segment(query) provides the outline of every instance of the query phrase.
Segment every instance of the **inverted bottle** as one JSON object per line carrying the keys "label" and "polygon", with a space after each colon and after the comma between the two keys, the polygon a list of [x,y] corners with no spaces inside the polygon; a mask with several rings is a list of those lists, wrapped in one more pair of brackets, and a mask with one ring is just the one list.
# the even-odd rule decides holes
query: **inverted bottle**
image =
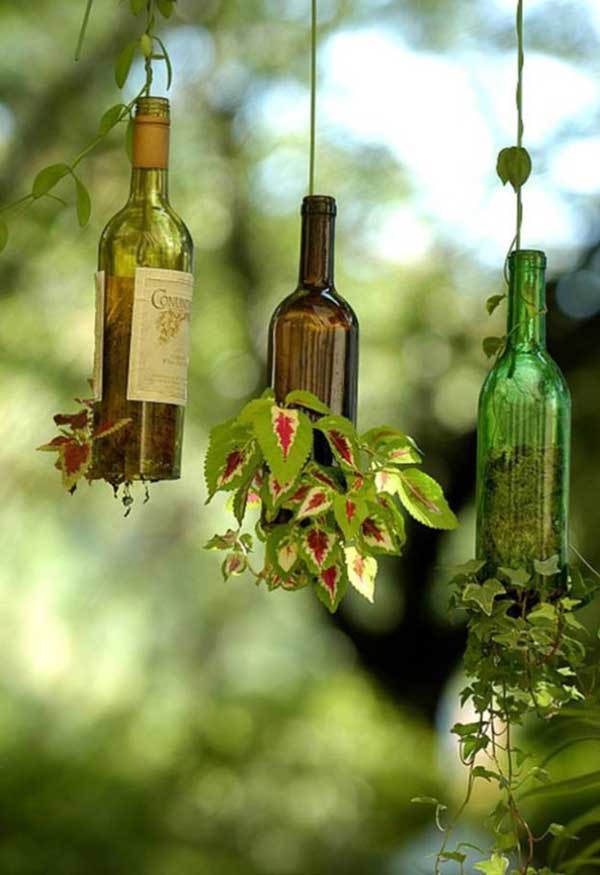
{"label": "inverted bottle", "polygon": [[480,396],[478,425],[477,500],[477,556],[495,566],[532,569],[534,560],[545,560],[557,555],[562,570],[567,564],[571,408],[569,391],[562,373],[546,349],[545,254],[539,251],[519,250],[511,255],[509,263],[510,276],[506,349],[488,374]]}
{"label": "inverted bottle", "polygon": [[187,394],[187,377],[192,290],[193,243],[186,227],[170,205],[168,192],[169,102],[163,98],[148,97],[137,100],[134,125],[133,162],[129,201],[107,224],[100,241],[97,279],[96,344],[94,373],[95,421],[104,423],[129,418],[130,425],[94,444],[93,475],[115,484],[137,480],[177,479],[180,475],[183,421]]}
{"label": "inverted bottle", "polygon": [[289,391],[301,389],[313,392],[337,414],[356,420],[358,362],[358,321],[351,307],[336,291],[334,281],[334,247],[336,204],[334,198],[326,196],[307,196],[302,203],[302,230],[299,280],[296,290],[279,305],[272,317],[269,333],[269,382],[281,402]]}

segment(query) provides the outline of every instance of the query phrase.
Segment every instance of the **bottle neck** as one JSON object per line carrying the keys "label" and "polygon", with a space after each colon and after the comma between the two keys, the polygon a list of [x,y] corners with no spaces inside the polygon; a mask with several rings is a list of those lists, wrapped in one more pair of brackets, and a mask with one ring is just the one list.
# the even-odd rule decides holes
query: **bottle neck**
{"label": "bottle neck", "polygon": [[510,282],[508,296],[508,328],[507,343],[509,347],[518,348],[546,347],[546,319],[545,266],[526,257],[518,258],[522,253],[516,253],[510,265]]}
{"label": "bottle neck", "polygon": [[307,211],[302,217],[301,251],[300,256],[299,286],[323,290],[334,287],[334,255],[335,215]]}
{"label": "bottle neck", "polygon": [[131,176],[130,197],[130,201],[168,201],[168,170],[165,168],[158,169],[152,168],[133,167]]}

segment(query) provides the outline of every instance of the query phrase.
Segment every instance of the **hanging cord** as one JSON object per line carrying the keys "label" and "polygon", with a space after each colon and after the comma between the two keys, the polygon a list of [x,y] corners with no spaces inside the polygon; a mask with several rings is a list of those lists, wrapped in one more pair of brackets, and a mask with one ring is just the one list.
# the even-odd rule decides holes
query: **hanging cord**
{"label": "hanging cord", "polygon": [[311,29],[311,51],[310,74],[310,146],[309,169],[309,195],[313,196],[315,188],[315,162],[316,140],[316,101],[317,79],[317,0],[311,0],[312,4]]}
{"label": "hanging cord", "polygon": [[[524,123],[523,120],[523,79],[524,57],[523,12],[523,0],[518,0],[516,24],[518,49],[518,71],[516,99],[518,118],[517,143],[518,148],[521,149],[523,144]],[[517,193],[517,219],[516,236],[515,241],[517,250],[521,249],[521,233],[523,217],[522,190],[522,186],[519,186]]]}

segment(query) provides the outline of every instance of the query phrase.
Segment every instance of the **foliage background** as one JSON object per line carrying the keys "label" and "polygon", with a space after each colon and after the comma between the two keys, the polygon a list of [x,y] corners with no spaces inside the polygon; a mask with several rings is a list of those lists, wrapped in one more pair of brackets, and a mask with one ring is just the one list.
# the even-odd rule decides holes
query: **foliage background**
{"label": "foliage background", "polygon": [[[388,421],[409,431],[426,450],[428,470],[443,482],[464,525],[452,536],[416,530],[404,560],[386,564],[374,609],[352,595],[333,621],[309,594],[264,593],[243,580],[222,584],[216,555],[202,552],[203,541],[228,522],[224,507],[203,512],[202,458],[209,429],[263,386],[266,324],[273,307],[295,285],[299,206],[306,185],[308,3],[303,0],[179,0],[177,13],[163,32],[175,62],[172,200],[196,238],[197,286],[183,481],[154,487],[151,502],[124,520],[109,491],[97,485],[65,498],[48,458],[32,451],[52,433],[50,416],[81,392],[91,368],[93,325],[92,275],[99,232],[126,197],[129,171],[120,134],[111,135],[81,170],[93,193],[93,222],[81,233],[71,211],[40,203],[13,222],[11,243],[0,261],[0,375],[2,390],[0,508],[0,872],[7,875],[119,875],[133,871],[149,875],[326,875],[399,875],[428,870],[437,839],[426,809],[408,803],[418,793],[456,801],[462,778],[447,728],[455,721],[463,629],[448,624],[444,586],[448,565],[472,552],[475,426],[478,391],[486,369],[479,342],[502,324],[485,316],[484,298],[501,289],[501,264],[512,233],[513,198],[494,179],[495,154],[513,141],[513,4],[507,0],[322,0],[319,188],[339,198],[337,282],[361,320],[361,427]],[[525,106],[526,138],[538,174],[525,193],[525,245],[546,247],[550,260],[550,344],[570,383],[574,399],[573,540],[591,561],[600,565],[597,377],[600,354],[600,170],[600,16],[593,0],[529,0],[525,15],[530,52]],[[84,4],[0,1],[0,196],[3,202],[22,195],[38,168],[75,154],[92,135],[102,112],[118,100],[111,62],[135,28],[124,2],[97,0],[82,62],[70,60]],[[556,761],[557,778],[587,770],[600,755],[596,745]],[[554,800],[551,820],[562,821],[594,800]],[[476,839],[487,800],[482,788],[467,835]],[[535,743],[544,746],[557,731],[546,727]],[[142,79],[138,65],[130,90]]]}

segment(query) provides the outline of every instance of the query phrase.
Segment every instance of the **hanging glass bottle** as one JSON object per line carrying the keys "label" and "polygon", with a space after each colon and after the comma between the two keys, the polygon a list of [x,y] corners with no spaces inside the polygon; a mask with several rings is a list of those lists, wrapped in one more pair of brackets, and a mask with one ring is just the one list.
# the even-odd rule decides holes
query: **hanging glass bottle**
{"label": "hanging glass bottle", "polygon": [[171,206],[168,198],[169,102],[164,98],[144,97],[137,100],[134,127],[131,189],[128,204],[109,221],[100,239],[97,281],[96,344],[94,375],[95,421],[104,423],[129,418],[128,426],[94,443],[93,475],[115,485],[139,479],[152,481],[179,478],[189,350],[189,332],[193,281],[192,272],[193,244],[187,228]]}
{"label": "hanging glass bottle", "polygon": [[278,400],[283,400],[289,391],[301,389],[313,392],[336,413],[356,421],[358,358],[358,321],[351,307],[338,293],[334,284],[334,244],[336,205],[333,197],[314,195],[305,197],[302,206],[302,230],[299,279],[297,289],[278,306],[271,320],[269,334],[269,379]]}
{"label": "hanging glass bottle", "polygon": [[562,373],[546,349],[545,256],[541,251],[517,250],[509,258],[508,325],[505,349],[486,379],[480,397],[478,425],[477,499],[477,556],[494,567],[503,566],[532,570],[533,561],[557,556],[562,570],[567,564],[567,554],[571,407],[569,391]]}

